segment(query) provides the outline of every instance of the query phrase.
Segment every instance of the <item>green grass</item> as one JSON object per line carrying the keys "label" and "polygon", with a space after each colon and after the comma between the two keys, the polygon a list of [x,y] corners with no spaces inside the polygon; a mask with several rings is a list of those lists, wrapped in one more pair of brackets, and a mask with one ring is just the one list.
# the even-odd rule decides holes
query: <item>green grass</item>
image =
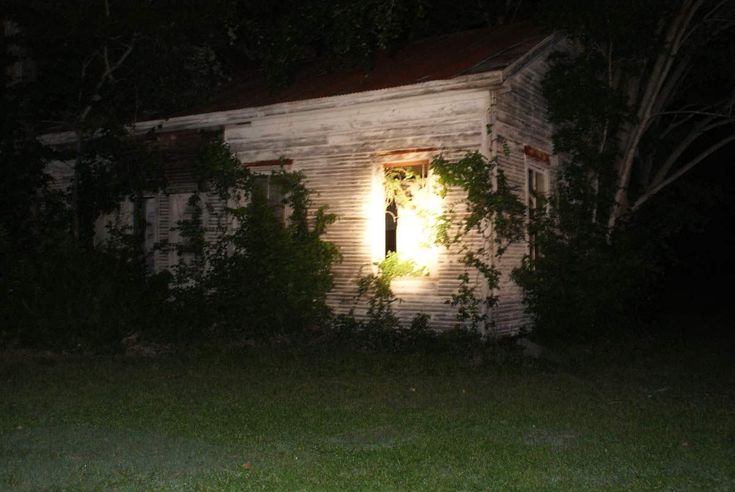
{"label": "green grass", "polygon": [[6,358],[0,365],[0,489],[17,490],[162,490],[243,490],[727,490],[735,490],[735,404],[733,368],[726,349],[703,351],[681,346],[651,353],[650,349],[616,350],[613,355],[578,352],[572,364],[560,368],[518,360],[475,367],[462,358],[444,356],[326,355],[248,351],[150,360],[110,358]]}

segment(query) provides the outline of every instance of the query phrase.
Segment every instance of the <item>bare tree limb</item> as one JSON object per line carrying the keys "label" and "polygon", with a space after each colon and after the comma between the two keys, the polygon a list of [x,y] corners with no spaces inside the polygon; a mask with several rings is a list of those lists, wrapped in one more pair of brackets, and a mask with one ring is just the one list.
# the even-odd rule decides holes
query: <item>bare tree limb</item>
{"label": "bare tree limb", "polygon": [[692,67],[691,65],[692,57],[691,51],[680,59],[662,87],[657,101],[652,110],[651,118],[653,118],[660,112],[670,104],[672,98],[676,95],[677,89],[682,81],[691,73]]}
{"label": "bare tree limb", "polygon": [[679,111],[663,111],[650,116],[653,118],[657,116],[672,115],[683,115],[702,116],[724,118],[731,118],[735,117],[732,112],[732,107],[728,113],[722,113],[706,111],[687,110]]}
{"label": "bare tree limb", "polygon": [[99,50],[96,50],[88,56],[82,63],[80,74],[80,84],[78,92],[78,101],[81,105],[83,98],[83,82],[87,76],[87,71],[89,67],[94,60],[99,54]]}
{"label": "bare tree limb", "polygon": [[657,58],[640,102],[636,123],[624,146],[624,153],[618,169],[617,188],[612,209],[608,219],[607,232],[609,239],[619,219],[623,214],[627,205],[627,196],[635,155],[641,140],[651,123],[651,114],[658,97],[675,60],[686,32],[695,14],[704,5],[704,0],[686,0],[673,20],[664,40],[664,46]]}
{"label": "bare tree limb", "polygon": [[660,131],[658,135],[661,138],[665,137],[677,128],[691,121],[696,116],[692,114],[687,114],[682,118],[676,119],[669,124],[665,129]]}
{"label": "bare tree limb", "polygon": [[635,211],[664,188],[685,174],[694,167],[715,152],[731,142],[735,142],[735,133],[714,144],[686,164],[665,180],[652,188],[639,197],[630,209],[631,211]]}
{"label": "bare tree limb", "polygon": [[110,65],[108,49],[107,43],[106,42],[103,48],[103,58],[105,65],[105,69],[108,74],[112,73],[111,65]]}
{"label": "bare tree limb", "polygon": [[100,93],[105,84],[110,80],[114,80],[113,75],[123,64],[133,51],[139,34],[134,33],[129,44],[127,45],[126,49],[115,62],[115,63],[105,69],[97,83],[88,103],[81,112],[78,120],[79,124],[85,122],[94,103],[98,101],[101,96]]}
{"label": "bare tree limb", "polygon": [[687,43],[690,37],[704,24],[712,20],[713,16],[724,6],[732,0],[722,0],[715,5],[706,13],[702,16],[702,21],[693,25],[692,25],[691,29],[686,32],[682,40],[683,43]]}
{"label": "bare tree limb", "polygon": [[674,165],[688,148],[701,136],[712,130],[733,123],[730,121],[720,121],[712,123],[715,118],[710,118],[701,122],[694,127],[687,137],[679,142],[669,155],[667,159],[659,169],[652,181],[654,187],[664,181]]}

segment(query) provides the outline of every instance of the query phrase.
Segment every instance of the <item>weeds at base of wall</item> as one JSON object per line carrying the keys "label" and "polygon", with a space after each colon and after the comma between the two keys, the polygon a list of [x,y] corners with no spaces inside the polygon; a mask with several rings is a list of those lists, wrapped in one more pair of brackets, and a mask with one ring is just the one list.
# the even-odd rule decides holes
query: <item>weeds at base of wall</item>
{"label": "weeds at base of wall", "polygon": [[[214,245],[205,241],[201,214],[193,213],[192,220],[179,223],[180,234],[188,243],[181,245],[194,260],[175,269],[172,274],[146,275],[138,246],[124,242],[104,248],[85,248],[71,241],[66,248],[54,246],[4,272],[2,309],[15,326],[0,333],[0,345],[17,344],[64,350],[121,351],[121,340],[136,333],[149,340],[179,343],[218,337],[271,339],[279,336],[300,337],[328,325],[330,315],[325,298],[332,285],[331,265],[340,258],[337,249],[320,237],[335,217],[321,209],[309,212],[309,191],[303,186],[301,174],[281,171],[271,175],[271,181],[284,192],[281,204],[292,211],[285,223],[275,216],[270,204],[258,195],[254,180],[220,141],[205,148],[199,162],[200,184],[216,193],[230,205],[226,210],[241,225],[234,230],[223,230]],[[467,289],[448,302],[459,311],[458,329],[442,335],[430,331],[428,316],[418,314],[409,327],[403,328],[390,307],[396,299],[390,290],[390,278],[414,272],[395,257],[382,262],[381,275],[368,276],[361,286],[364,294],[372,294],[367,322],[336,318],[327,336],[361,348],[378,351],[410,351],[422,347],[469,347],[479,342],[477,324],[484,323],[474,291]],[[507,206],[481,205],[480,201],[507,199],[509,189],[470,200],[476,206],[473,221],[456,225],[460,229],[452,244],[472,228],[484,228],[494,218],[508,215]],[[457,164],[471,170],[464,174],[453,173],[446,185],[465,187],[488,178],[496,165],[473,153]],[[495,273],[469,253],[465,265],[481,271],[488,282],[496,280]],[[196,210],[203,206],[196,192],[188,204]],[[450,169],[445,161],[435,161],[436,169]]]}

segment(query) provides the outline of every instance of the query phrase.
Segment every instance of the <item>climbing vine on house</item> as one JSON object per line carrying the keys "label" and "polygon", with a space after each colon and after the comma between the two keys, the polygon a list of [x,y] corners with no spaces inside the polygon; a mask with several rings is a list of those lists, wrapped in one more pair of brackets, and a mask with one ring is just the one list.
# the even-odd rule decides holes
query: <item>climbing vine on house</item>
{"label": "climbing vine on house", "polygon": [[[502,255],[510,243],[523,239],[526,232],[525,207],[498,165],[497,158],[489,159],[478,152],[472,152],[453,162],[440,156],[430,163],[433,177],[419,176],[409,168],[394,167],[385,172],[384,185],[386,204],[394,203],[398,208],[410,208],[419,217],[433,226],[433,242],[457,253],[465,269],[458,277],[459,285],[457,290],[446,302],[457,310],[456,318],[458,326],[486,334],[493,327],[486,312],[498,302],[493,290],[498,287],[500,274],[493,260]],[[391,282],[398,277],[426,275],[426,269],[392,251],[377,265],[377,271],[362,277],[357,281],[360,296],[368,295],[368,324],[399,326],[398,320],[391,307],[398,301],[391,288]],[[415,197],[426,192],[438,194],[444,201],[444,211],[437,213],[417,206]],[[448,199],[450,188],[463,191],[462,198],[456,202]],[[483,240],[474,242],[469,240],[474,233]],[[491,250],[486,249],[492,243]]]}
{"label": "climbing vine on house", "polygon": [[[442,197],[447,197],[450,188],[457,188],[465,192],[461,202],[447,202],[445,210],[437,224],[437,242],[449,249],[457,249],[465,271],[458,276],[459,287],[447,302],[457,309],[457,321],[463,326],[486,333],[493,328],[487,314],[488,309],[495,306],[498,300],[494,292],[499,285],[500,274],[494,260],[502,255],[510,244],[523,239],[526,231],[525,206],[499,166],[497,157],[489,159],[478,152],[473,152],[456,161],[449,161],[440,156],[431,162],[431,168],[437,179]],[[478,234],[482,240],[477,247],[470,247],[469,234]],[[486,288],[478,289],[483,281]],[[494,245],[488,252],[487,245]]]}
{"label": "climbing vine on house", "polygon": [[[179,223],[184,250],[193,253],[193,259],[176,267],[176,286],[173,292],[181,313],[195,312],[179,321],[184,327],[189,319],[197,323],[192,329],[199,329],[204,325],[221,334],[243,334],[249,336],[272,336],[282,334],[293,334],[318,325],[330,317],[325,296],[332,286],[331,266],[341,258],[335,245],[320,238],[336,217],[323,207],[313,210],[309,190],[304,186],[302,173],[281,170],[270,173],[267,185],[282,198],[277,205],[269,201],[253,174],[243,167],[222,142],[214,141],[205,146],[197,162],[198,191],[188,201],[194,211],[190,219]],[[215,221],[209,220],[208,225],[216,223],[216,230],[206,231],[211,239],[206,241],[202,213],[207,206],[209,215],[218,214]],[[225,205],[220,212],[210,205],[213,197]]]}

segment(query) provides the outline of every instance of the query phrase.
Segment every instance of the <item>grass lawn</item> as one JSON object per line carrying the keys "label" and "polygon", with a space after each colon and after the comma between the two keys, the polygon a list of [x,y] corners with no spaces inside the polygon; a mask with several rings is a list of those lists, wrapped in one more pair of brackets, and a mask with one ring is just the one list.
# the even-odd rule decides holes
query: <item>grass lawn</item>
{"label": "grass lawn", "polygon": [[519,360],[477,366],[460,357],[350,354],[334,355],[247,350],[236,353],[180,356],[156,359],[4,357],[0,369],[0,490],[156,489],[235,490],[250,489],[297,490],[735,490],[735,376],[731,351],[723,347],[708,348],[679,346],[578,353],[569,365],[553,366]]}

